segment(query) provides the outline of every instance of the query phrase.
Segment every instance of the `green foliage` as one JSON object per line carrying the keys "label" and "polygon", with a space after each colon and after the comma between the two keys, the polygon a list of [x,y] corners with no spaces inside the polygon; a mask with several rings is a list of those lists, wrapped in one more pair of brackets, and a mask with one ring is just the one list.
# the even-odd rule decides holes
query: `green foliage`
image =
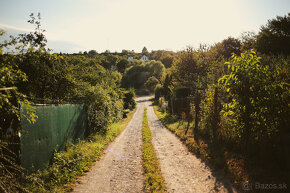
{"label": "green foliage", "polygon": [[201,110],[201,115],[200,128],[202,132],[202,134],[211,138],[214,138],[215,141],[217,136],[216,136],[218,128],[220,106],[218,103],[218,87],[209,87],[205,92],[204,100],[202,101],[200,106]]}
{"label": "green foliage", "polygon": [[175,97],[178,98],[182,98],[189,97],[190,93],[190,88],[186,87],[182,86],[184,87],[179,87],[175,88],[174,93]]}
{"label": "green foliage", "polygon": [[148,55],[149,52],[148,51],[146,47],[143,47],[142,52],[142,54],[147,55]]}
{"label": "green foliage", "polygon": [[145,83],[144,86],[151,92],[149,93],[153,93],[153,92],[155,88],[155,87],[159,82],[157,78],[153,76],[152,76],[149,78],[148,79]]}
{"label": "green foliage", "polygon": [[261,27],[261,30],[257,36],[256,47],[257,51],[263,53],[268,54],[272,54],[276,55],[280,54],[289,55],[290,53],[290,13],[286,14],[288,15],[282,16],[278,16],[274,19],[268,21],[266,25]]}
{"label": "green foliage", "polygon": [[148,78],[152,76],[156,77],[159,81],[164,77],[165,73],[165,68],[163,64],[161,62],[157,61],[145,61],[147,62],[142,62],[136,63],[134,64],[125,71],[122,81],[122,86],[126,88],[128,88],[132,87],[136,89],[140,89],[144,88],[144,85]]}
{"label": "green foliage", "polygon": [[159,101],[159,99],[162,95],[163,97],[163,86],[161,84],[157,84],[154,90],[155,96],[155,101]]}
{"label": "green foliage", "polygon": [[170,97],[172,94],[172,77],[168,72],[168,75],[167,73],[163,82],[163,95],[166,100],[169,101]]}
{"label": "green foliage", "polygon": [[240,40],[230,37],[226,38],[228,39],[224,39],[221,43],[221,49],[219,50],[219,54],[224,56],[226,58],[230,58],[233,52],[234,53],[238,55],[240,54],[241,43]]}
{"label": "green foliage", "polygon": [[142,88],[144,85],[144,84],[148,78],[149,77],[149,73],[147,72],[144,64],[140,64],[142,65],[131,66],[130,68],[126,69],[125,73],[122,80],[122,86],[126,88],[128,88],[132,87],[136,89]]}
{"label": "green foliage", "polygon": [[142,155],[143,160],[143,164],[145,175],[145,190],[151,192],[165,192],[165,189],[164,180],[161,174],[161,170],[159,164],[158,157],[157,159],[156,154],[153,146],[152,143],[151,131],[148,125],[147,113],[147,109],[145,107],[144,112],[143,119],[142,134],[143,144],[142,148],[143,156]]}
{"label": "green foliage", "polygon": [[187,49],[183,51],[177,56],[172,68],[171,71],[173,79],[173,84],[174,84],[179,87],[180,86],[184,86],[190,88],[192,94],[196,92],[202,85],[201,86],[202,81],[204,78],[206,70],[206,64],[205,66],[203,62],[200,62],[199,58],[199,54],[192,47],[188,47]]}
{"label": "green foliage", "polygon": [[160,58],[160,60],[164,65],[166,68],[170,68],[172,66],[174,59],[174,57],[172,55],[168,54],[163,54]]}
{"label": "green foliage", "polygon": [[34,25],[35,29],[34,32],[31,32],[27,34],[19,34],[18,37],[12,39],[20,44],[19,45],[18,47],[15,47],[21,51],[21,52],[25,52],[27,50],[36,50],[41,49],[41,50],[45,49],[45,48],[47,41],[47,40],[44,34],[45,30],[42,29],[40,21],[41,19],[40,13],[37,14],[37,18],[32,12],[30,15],[30,20],[26,21],[29,23],[33,25]]}
{"label": "green foliage", "polygon": [[128,109],[132,110],[136,107],[136,103],[134,99],[135,97],[135,90],[132,88],[130,88],[129,91],[125,92],[123,102],[124,100],[124,109]]}
{"label": "green foliage", "polygon": [[257,36],[255,33],[256,32],[249,31],[247,32],[243,32],[240,37],[241,43],[242,44],[241,49],[242,52],[247,51],[253,48],[255,45],[256,40]]}
{"label": "green foliage", "polygon": [[232,125],[238,136],[246,141],[257,142],[261,142],[274,136],[278,133],[283,131],[286,127],[286,121],[290,115],[289,108],[289,101],[290,97],[289,88],[289,83],[281,81],[275,81],[275,77],[281,72],[276,67],[275,71],[269,69],[269,65],[261,65],[260,59],[253,50],[250,52],[242,53],[240,57],[233,55],[231,60],[228,64],[229,69],[231,69],[231,73],[220,79],[220,82],[225,86],[226,90],[231,96],[231,101],[225,105],[223,113],[233,121],[235,125]]}
{"label": "green foliage", "polygon": [[129,66],[129,61],[126,59],[121,59],[117,64],[118,71],[122,73],[124,73],[126,68]]}
{"label": "green foliage", "polygon": [[93,57],[97,55],[98,54],[96,50],[90,50],[88,53],[89,58],[90,57]]}
{"label": "green foliage", "polygon": [[147,71],[148,71],[150,76],[154,76],[155,77],[159,80],[163,79],[163,78],[165,74],[165,68],[163,64],[161,62],[157,61],[146,61],[145,63]]}
{"label": "green foliage", "polygon": [[107,54],[109,55],[105,55],[107,56],[103,58],[102,63],[101,65],[105,68],[109,70],[113,70],[113,69],[117,68],[117,65],[120,59],[119,57],[112,54]]}

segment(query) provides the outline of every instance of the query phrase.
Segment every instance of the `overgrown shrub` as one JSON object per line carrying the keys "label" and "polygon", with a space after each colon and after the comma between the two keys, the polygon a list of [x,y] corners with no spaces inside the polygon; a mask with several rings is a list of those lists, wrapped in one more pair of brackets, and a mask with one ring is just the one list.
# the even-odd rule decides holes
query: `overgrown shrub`
{"label": "overgrown shrub", "polygon": [[163,86],[161,84],[157,84],[154,91],[155,91],[155,101],[159,101],[159,99],[163,94]]}
{"label": "overgrown shrub", "polygon": [[125,91],[124,98],[123,97],[124,105],[124,109],[128,109],[132,110],[136,107],[136,103],[134,99],[135,97],[135,90],[132,88],[131,88],[127,91]]}
{"label": "overgrown shrub", "polygon": [[200,106],[201,110],[201,114],[200,129],[204,135],[212,138],[216,139],[218,130],[219,118],[220,120],[219,115],[220,107],[218,99],[218,88],[213,86],[214,87],[209,87],[205,92],[205,96],[203,101],[202,101]]}
{"label": "overgrown shrub", "polygon": [[289,132],[286,126],[290,124],[289,119],[290,115],[289,104],[290,99],[289,80],[285,79],[278,74],[282,72],[278,64],[275,70],[270,70],[270,66],[267,64],[261,64],[260,59],[253,50],[250,52],[243,53],[240,57],[234,55],[228,65],[231,70],[230,74],[223,77],[220,81],[225,87],[231,98],[230,102],[224,105],[223,111],[223,116],[227,117],[227,123],[235,132],[240,140],[247,145],[252,144],[267,144],[276,137],[282,137],[281,140],[284,141],[283,136]]}
{"label": "overgrown shrub", "polygon": [[191,92],[191,89],[187,87],[177,87],[176,89],[175,87],[174,94],[176,98],[184,98],[189,96]]}

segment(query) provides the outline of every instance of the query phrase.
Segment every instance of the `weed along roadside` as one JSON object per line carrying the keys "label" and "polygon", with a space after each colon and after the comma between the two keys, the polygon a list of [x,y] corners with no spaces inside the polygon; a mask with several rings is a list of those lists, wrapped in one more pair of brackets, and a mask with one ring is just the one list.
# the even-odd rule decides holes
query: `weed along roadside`
{"label": "weed along roadside", "polygon": [[165,190],[164,180],[161,174],[161,171],[158,159],[156,156],[156,154],[153,146],[152,143],[151,131],[148,125],[147,112],[147,108],[145,108],[144,111],[143,119],[142,134],[142,138],[144,143],[142,148],[143,156],[143,164],[145,176],[145,192],[165,192],[166,188]]}
{"label": "weed along roadside", "polygon": [[[186,146],[189,151],[193,153],[207,163],[212,169],[217,170],[222,169],[226,172],[226,176],[230,177],[230,181],[234,184],[241,190],[246,183],[242,183],[247,175],[245,168],[242,167],[237,160],[231,159],[234,155],[234,153],[228,153],[227,157],[223,157],[224,152],[218,151],[216,147],[211,148],[209,144],[211,142],[201,139],[197,142],[194,138],[190,129],[189,132],[186,136],[185,132],[187,125],[179,122],[183,121],[179,119],[166,112],[161,112],[161,107],[154,105],[153,107],[154,111],[158,118],[166,128],[177,136]],[[235,165],[232,165],[234,161],[236,161]]]}
{"label": "weed along roadside", "polygon": [[56,153],[52,161],[52,164],[42,171],[38,171],[29,175],[26,179],[26,190],[30,192],[66,192],[71,191],[74,184],[78,177],[82,175],[89,170],[93,163],[99,159],[106,146],[116,138],[126,127],[132,118],[136,110],[136,109],[127,114],[127,118],[123,119],[116,123],[111,124],[106,134],[97,134],[93,136],[90,140],[81,140],[78,144],[74,145],[68,145],[67,150],[62,152]]}

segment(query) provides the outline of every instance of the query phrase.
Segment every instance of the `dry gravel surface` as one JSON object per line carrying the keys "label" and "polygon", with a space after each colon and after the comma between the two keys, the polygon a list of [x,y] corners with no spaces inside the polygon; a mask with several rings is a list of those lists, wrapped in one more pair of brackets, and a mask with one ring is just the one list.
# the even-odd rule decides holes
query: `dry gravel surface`
{"label": "dry gravel surface", "polygon": [[178,138],[164,127],[158,119],[154,112],[148,97],[139,97],[137,100],[137,110],[131,121],[123,132],[109,146],[99,161],[92,167],[88,173],[79,179],[80,183],[76,185],[73,192],[86,193],[86,192],[103,193],[131,193],[143,192],[144,184],[144,176],[142,164],[142,154],[141,150],[142,142],[142,124],[144,108],[147,107],[147,113],[149,125],[152,132],[152,142],[159,160],[162,174],[164,178],[166,187],[168,192],[192,193],[197,193],[226,192],[233,193],[237,192],[231,185],[222,173],[213,172],[199,159],[188,151],[187,149]]}
{"label": "dry gravel surface", "polygon": [[206,193],[219,192],[226,193],[237,192],[230,184],[228,180],[224,176],[222,173],[215,172],[215,174],[199,159],[196,156],[189,152],[185,145],[172,133],[164,127],[155,114],[153,108],[150,103],[145,106],[149,106],[147,110],[149,126],[151,130],[152,134],[152,142],[161,166],[161,170],[165,181],[165,185],[168,192],[193,193]]}
{"label": "dry gravel surface", "polygon": [[144,182],[144,176],[142,164],[142,154],[141,150],[142,142],[142,124],[144,107],[145,103],[141,99],[137,99],[137,110],[134,115],[132,119],[125,129],[115,140],[115,141],[108,146],[109,150],[106,149],[103,156],[101,158],[90,170],[87,174],[79,179],[80,183],[75,187],[73,192],[80,193],[117,193],[121,192],[124,193],[134,193],[143,192]]}

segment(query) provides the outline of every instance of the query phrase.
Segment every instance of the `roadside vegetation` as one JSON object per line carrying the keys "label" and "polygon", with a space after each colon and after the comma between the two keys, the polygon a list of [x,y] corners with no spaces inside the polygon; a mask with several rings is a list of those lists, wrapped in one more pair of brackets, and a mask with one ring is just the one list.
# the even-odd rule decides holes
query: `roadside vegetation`
{"label": "roadside vegetation", "polygon": [[145,108],[144,111],[143,119],[142,134],[143,144],[142,148],[143,156],[143,164],[145,176],[145,192],[165,192],[166,188],[165,190],[164,180],[162,176],[160,167],[158,159],[152,143],[151,131],[148,125],[147,112],[147,108]]}
{"label": "roadside vegetation", "polygon": [[31,192],[66,192],[71,191],[73,187],[78,177],[89,171],[90,166],[99,159],[106,145],[114,140],[126,127],[129,122],[132,118],[136,110],[129,112],[127,118],[122,120],[117,123],[114,123],[108,126],[106,134],[96,134],[91,137],[90,140],[83,140],[76,144],[67,144],[66,150],[60,152],[56,152],[53,157],[52,164],[42,171],[36,171],[31,174],[26,176],[24,180],[24,190]]}
{"label": "roadside vegetation", "polygon": [[180,137],[187,145],[189,149],[209,161],[214,165],[227,171],[231,174],[233,181],[237,184],[260,182],[276,184],[282,184],[290,179],[289,173],[290,132],[289,128],[290,122],[290,69],[290,55],[289,38],[290,14],[276,17],[263,26],[258,34],[250,33],[243,33],[240,39],[230,37],[212,46],[202,45],[197,49],[190,47],[183,51],[176,54],[172,65],[167,71],[165,78],[155,88],[155,101],[159,108],[156,112],[159,117],[166,126]]}

